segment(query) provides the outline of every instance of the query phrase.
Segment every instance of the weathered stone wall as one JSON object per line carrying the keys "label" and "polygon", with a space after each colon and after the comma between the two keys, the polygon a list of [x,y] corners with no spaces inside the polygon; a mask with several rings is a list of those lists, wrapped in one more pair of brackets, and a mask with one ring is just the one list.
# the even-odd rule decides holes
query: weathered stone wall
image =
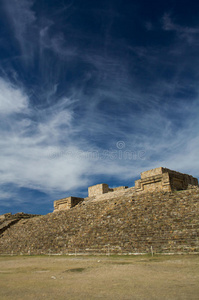
{"label": "weathered stone wall", "polygon": [[99,196],[103,194],[117,191],[124,190],[128,188],[127,186],[121,186],[114,188],[109,188],[108,184],[106,184],[102,183],[104,184],[99,184],[92,186],[88,187],[88,197],[94,197]]}
{"label": "weathered stone wall", "polygon": [[67,210],[75,206],[79,203],[83,201],[84,199],[85,198],[73,197],[69,197],[65,198],[54,201],[54,212],[61,210]]}
{"label": "weathered stone wall", "polygon": [[[160,167],[150,170],[141,173],[141,179],[135,181],[135,188],[134,188],[137,193],[142,192],[167,191],[187,189],[189,185],[198,186],[198,180],[190,175],[184,174],[165,168]],[[88,197],[86,198],[69,197],[54,201],[54,212],[61,210],[67,210],[73,207],[84,200],[91,200],[94,198],[100,199],[102,195],[109,193],[109,194],[113,192],[122,191],[125,193],[125,190],[129,188],[126,186],[122,186],[114,188],[109,188],[108,184],[103,183],[92,186],[88,187]]]}
{"label": "weathered stone wall", "polygon": [[108,184],[101,183],[103,184],[99,184],[92,186],[91,185],[88,189],[88,197],[92,197],[97,195],[101,195],[102,194],[107,193],[109,192],[109,188]]}
{"label": "weathered stone wall", "polygon": [[151,192],[157,190],[167,191],[176,190],[180,190],[187,189],[189,185],[198,186],[198,180],[192,176],[187,174],[185,174],[164,168],[160,167],[161,168],[158,168],[147,171],[141,173],[141,179],[136,181],[135,182],[135,187],[137,192]]}
{"label": "weathered stone wall", "polygon": [[142,172],[141,175],[141,179],[144,179],[158,175],[162,175],[163,173],[164,168],[160,167],[158,168],[153,169],[146,171]]}
{"label": "weathered stone wall", "polygon": [[[100,200],[96,198],[85,201],[71,209],[67,211],[62,211],[26,220],[21,220],[5,231],[0,238],[0,253],[48,254],[53,253],[108,253],[147,253],[151,251],[151,245],[154,252],[167,253],[176,253],[199,252],[199,188],[195,188],[181,191],[169,192],[136,193],[133,188],[125,189],[125,193],[115,192],[103,194]],[[114,195],[114,198],[107,197]]]}
{"label": "weathered stone wall", "polygon": [[190,175],[184,174],[174,171],[169,170],[169,174],[171,185],[171,189],[176,189],[178,190],[183,189],[187,189],[188,185],[198,186],[198,180],[192,176]]}
{"label": "weathered stone wall", "polygon": [[0,216],[0,234],[1,234],[10,227],[14,224],[21,220],[22,219],[27,219],[32,218],[39,215],[30,214],[26,214],[22,212],[21,213],[17,213],[13,215],[11,214],[13,213],[7,213],[3,215]]}
{"label": "weathered stone wall", "polygon": [[10,217],[11,215],[12,217],[12,213],[8,213],[0,215],[0,222]]}
{"label": "weathered stone wall", "polygon": [[122,191],[128,188],[128,186],[120,186],[112,189],[114,190],[112,191]]}

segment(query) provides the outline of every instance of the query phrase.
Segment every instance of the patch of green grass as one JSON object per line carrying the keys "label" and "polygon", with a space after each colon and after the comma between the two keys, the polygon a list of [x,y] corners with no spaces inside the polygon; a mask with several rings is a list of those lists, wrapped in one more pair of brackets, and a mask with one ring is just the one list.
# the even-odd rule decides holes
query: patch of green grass
{"label": "patch of green grass", "polygon": [[79,272],[77,273],[82,272],[86,269],[84,268],[71,268],[73,269],[69,269],[63,272]]}

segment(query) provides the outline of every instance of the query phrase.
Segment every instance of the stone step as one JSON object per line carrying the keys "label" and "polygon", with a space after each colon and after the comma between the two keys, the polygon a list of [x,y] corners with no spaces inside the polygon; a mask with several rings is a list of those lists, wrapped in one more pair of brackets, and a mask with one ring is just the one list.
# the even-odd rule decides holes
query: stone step
{"label": "stone step", "polygon": [[133,194],[129,191],[124,195],[117,194],[117,197],[104,199],[104,201],[93,201],[94,199],[84,203],[79,204],[68,211],[62,211],[30,219],[22,219],[8,228],[1,234],[0,241],[0,253],[23,253],[42,254],[55,253],[74,253],[76,248],[76,252],[93,253],[106,253],[109,246],[111,253],[142,252],[150,252],[151,246],[153,247],[155,252],[177,252],[186,251],[197,252],[199,246],[198,242],[199,230],[199,193],[193,190],[192,193],[185,191],[174,193],[155,193],[139,195]]}
{"label": "stone step", "polygon": [[3,222],[0,226],[0,234],[1,234],[7,229],[11,226],[18,222],[20,219],[11,219],[13,220],[8,220]]}

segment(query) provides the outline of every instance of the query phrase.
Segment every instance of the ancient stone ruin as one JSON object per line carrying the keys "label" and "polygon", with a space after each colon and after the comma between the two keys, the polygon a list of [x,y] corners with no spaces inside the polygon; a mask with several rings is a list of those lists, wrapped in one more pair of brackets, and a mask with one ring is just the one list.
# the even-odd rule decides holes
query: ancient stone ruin
{"label": "ancient stone ruin", "polygon": [[108,184],[102,183],[103,184],[99,184],[92,186],[88,187],[88,197],[91,197],[100,195],[111,192],[119,191],[124,190],[128,188],[127,186],[122,186],[114,188],[109,188]]}
{"label": "ancient stone ruin", "polygon": [[135,182],[135,188],[136,192],[144,191],[148,191],[161,190],[166,191],[179,190],[183,190],[187,189],[189,185],[196,186],[198,186],[198,180],[192,176],[161,167],[150,170],[141,173],[141,179],[136,181]]}
{"label": "ancient stone ruin", "polygon": [[27,214],[22,212],[14,214],[10,213],[8,213],[1,215],[0,216],[0,234],[1,234],[7,229],[14,224],[18,223],[20,220],[24,219],[28,219],[33,218],[40,215],[31,214]]}
{"label": "ancient stone ruin", "polygon": [[154,253],[168,254],[175,253],[199,253],[199,190],[197,178],[164,168],[157,168],[152,170],[141,173],[141,178],[135,182],[135,186],[129,187],[123,186],[115,188],[111,188],[105,183],[92,186],[88,188],[88,198],[68,197],[54,202],[55,212],[40,216],[29,215],[20,213],[14,215],[8,214],[0,216],[0,254],[12,255],[17,254],[35,255],[66,254],[72,255],[81,254],[138,254],[150,253],[152,248]]}
{"label": "ancient stone ruin", "polygon": [[[170,192],[176,190],[186,190],[190,186],[198,186],[198,180],[191,175],[185,174],[168,169],[166,168],[161,167],[150,170],[141,173],[141,179],[135,181],[135,186],[129,188],[126,186],[122,186],[114,188],[109,188],[108,184],[103,183],[88,187],[88,197],[84,198],[74,197],[69,197],[61,199],[54,201],[54,212],[62,210],[67,210],[71,208],[84,201],[87,201],[95,198],[97,200],[107,199],[107,197],[111,198],[115,196],[124,194],[130,190],[132,192],[134,191],[135,194],[142,193],[148,193],[156,191],[161,191]],[[108,196],[105,195],[108,194]]]}
{"label": "ancient stone ruin", "polygon": [[75,206],[79,203],[81,203],[84,199],[85,198],[73,197],[66,197],[68,198],[64,198],[59,200],[54,201],[54,212],[56,212],[58,210],[66,210],[71,208]]}

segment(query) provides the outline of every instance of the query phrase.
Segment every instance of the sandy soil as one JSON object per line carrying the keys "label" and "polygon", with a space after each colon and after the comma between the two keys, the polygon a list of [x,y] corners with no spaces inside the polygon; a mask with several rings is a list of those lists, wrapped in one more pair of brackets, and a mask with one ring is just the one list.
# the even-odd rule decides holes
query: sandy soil
{"label": "sandy soil", "polygon": [[199,255],[179,255],[177,256],[105,256],[52,256],[48,257],[36,256],[22,256],[0,257],[0,300],[9,299],[16,300],[31,299],[61,299],[68,300],[79,299],[83,300],[96,299],[120,299],[124,300],[137,299],[166,299],[168,300],[199,299]]}

